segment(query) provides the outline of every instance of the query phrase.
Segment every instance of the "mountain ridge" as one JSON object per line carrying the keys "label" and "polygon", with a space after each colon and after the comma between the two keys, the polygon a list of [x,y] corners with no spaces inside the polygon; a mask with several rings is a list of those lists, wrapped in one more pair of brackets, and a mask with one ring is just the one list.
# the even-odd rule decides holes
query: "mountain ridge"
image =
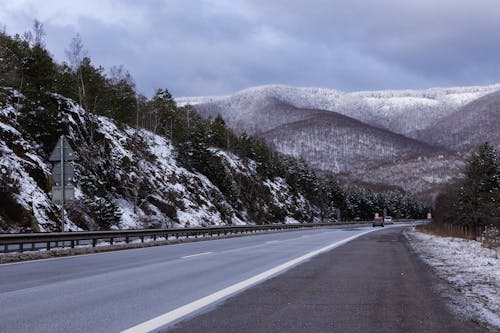
{"label": "mountain ridge", "polygon": [[[465,153],[483,141],[494,141],[500,147],[500,138],[494,135],[497,117],[496,101],[491,101],[491,96],[500,96],[500,83],[486,86],[440,87],[418,90],[414,89],[347,92],[327,88],[297,87],[282,85],[267,85],[248,88],[227,96],[187,98],[175,99],[182,105],[192,103],[193,107],[204,117],[214,117],[220,114],[230,127],[236,131],[261,136],[280,152],[303,158],[317,170],[345,174],[349,172],[347,167],[368,171],[384,163],[384,159],[378,158],[376,152],[384,152],[381,156],[391,161],[422,160],[427,157],[440,165],[447,159],[450,165],[457,165],[453,152]],[[435,180],[413,189],[408,184],[402,185],[402,175],[387,176],[387,185],[401,186],[407,190],[419,193],[435,193],[434,186],[442,182],[423,172],[420,177]],[[331,119],[341,115],[364,124],[348,131]],[[482,113],[492,115],[481,122],[478,103],[487,99]],[[376,140],[367,134],[380,129],[385,140]],[[473,124],[484,124],[484,133],[472,133]],[[452,167],[449,174],[439,172],[440,178],[449,179],[457,167]],[[359,180],[360,170],[345,178],[350,181]],[[331,153],[349,149],[358,151],[346,152],[343,157]],[[349,140],[364,143],[366,147],[354,144],[349,146]],[[423,149],[404,149],[404,146],[413,147],[419,146]],[[452,133],[456,133],[451,141],[446,138]],[[439,161],[432,156],[443,155]],[[336,138],[329,140],[327,132]],[[432,170],[432,168],[418,167],[422,170]],[[314,131],[318,132],[315,137],[311,136]],[[322,121],[331,124],[326,126]]]}

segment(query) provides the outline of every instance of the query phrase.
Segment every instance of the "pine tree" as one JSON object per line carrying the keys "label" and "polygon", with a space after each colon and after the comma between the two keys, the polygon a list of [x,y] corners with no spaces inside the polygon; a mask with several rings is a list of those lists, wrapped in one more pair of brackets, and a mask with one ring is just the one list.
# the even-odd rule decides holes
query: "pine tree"
{"label": "pine tree", "polygon": [[458,217],[460,223],[468,226],[473,230],[479,227],[490,224],[499,224],[498,205],[498,195],[499,189],[498,182],[499,172],[498,174],[499,165],[496,153],[495,148],[487,143],[484,143],[468,158],[465,170],[465,177],[460,183],[458,209],[460,213]]}
{"label": "pine tree", "polygon": [[121,212],[111,199],[107,197],[94,197],[92,198],[87,198],[86,201],[87,206],[90,212],[90,215],[94,220],[101,230],[108,230],[112,227],[118,227],[121,219]]}

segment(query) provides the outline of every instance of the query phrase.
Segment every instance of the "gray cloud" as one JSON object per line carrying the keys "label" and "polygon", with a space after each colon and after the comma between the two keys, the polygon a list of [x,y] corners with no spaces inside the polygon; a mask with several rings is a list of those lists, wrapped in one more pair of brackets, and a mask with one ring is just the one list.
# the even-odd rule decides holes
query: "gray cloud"
{"label": "gray cloud", "polygon": [[468,2],[456,0],[380,0],[376,1],[354,0],[319,0],[311,1],[289,0],[267,0],[127,1],[107,0],[68,1],[47,0],[43,2],[25,0],[7,4],[0,9],[0,24],[6,24],[8,33],[21,33],[30,27],[34,18],[40,19],[47,29],[47,48],[60,60],[64,60],[64,50],[76,32],[80,33],[94,63],[106,67],[123,64],[135,77],[140,91],[150,96],[155,88],[166,87],[176,96],[191,95],[225,94],[254,85],[277,83],[305,86],[320,86],[346,90],[358,90],[396,88],[424,88],[433,86],[487,84],[500,81],[500,5],[497,0],[479,0]]}

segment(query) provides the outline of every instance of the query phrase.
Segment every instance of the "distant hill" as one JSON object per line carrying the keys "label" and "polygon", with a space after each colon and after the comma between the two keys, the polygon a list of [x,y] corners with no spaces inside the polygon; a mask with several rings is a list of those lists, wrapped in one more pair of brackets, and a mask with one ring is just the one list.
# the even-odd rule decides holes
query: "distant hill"
{"label": "distant hill", "polygon": [[455,150],[464,150],[473,148],[482,143],[488,142],[500,149],[500,92],[497,91],[477,99],[456,110],[452,113],[442,118],[436,123],[422,131],[417,135],[421,140],[426,142]]}
{"label": "distant hill", "polygon": [[[339,173],[348,181],[371,181],[362,174],[374,174],[373,182],[399,186],[418,194],[432,193],[436,183],[418,180],[418,186],[411,188],[406,179],[414,179],[413,175],[417,174],[423,179],[432,179],[434,167],[428,165],[418,171],[397,167],[402,163],[423,165],[435,163],[444,168],[439,174],[439,179],[447,179],[457,171],[455,152],[461,154],[488,140],[499,148],[500,136],[500,84],[487,86],[436,88],[421,90],[398,90],[353,92],[347,93],[332,89],[318,88],[301,88],[278,85],[263,86],[246,89],[229,96],[182,98],[176,99],[180,105],[191,104],[204,117],[215,117],[218,113],[224,118],[228,125],[238,132],[245,132],[261,136],[283,153],[304,158],[310,165],[319,170]],[[379,171],[381,164],[384,170],[394,170],[389,173]],[[449,162],[450,168],[444,167]]]}
{"label": "distant hill", "polygon": [[348,172],[354,168],[371,168],[381,164],[404,158],[423,156],[437,152],[437,149],[429,145],[386,130],[368,125],[352,118],[328,111],[310,110],[311,117],[279,126],[262,134],[263,138],[283,153],[298,157],[303,157],[313,168],[337,172]]}

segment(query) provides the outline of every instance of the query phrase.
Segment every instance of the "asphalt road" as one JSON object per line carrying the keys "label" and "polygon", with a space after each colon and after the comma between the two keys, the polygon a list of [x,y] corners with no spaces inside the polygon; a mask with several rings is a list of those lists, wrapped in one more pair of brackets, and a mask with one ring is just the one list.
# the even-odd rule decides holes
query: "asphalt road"
{"label": "asphalt road", "polygon": [[[401,227],[374,228],[367,227],[328,228],[261,235],[113,252],[15,264],[0,265],[0,332],[132,332],[168,329],[185,332],[387,332],[393,331],[424,332],[444,331],[477,332],[475,325],[459,321],[448,312],[441,298],[432,292],[433,276],[408,251],[400,235]],[[340,243],[358,235],[363,236],[344,245]]]}
{"label": "asphalt road", "polygon": [[329,228],[277,233],[139,249],[21,263],[0,265],[0,332],[120,332],[227,288],[252,278],[294,259],[348,238],[374,229],[370,227]]}
{"label": "asphalt road", "polygon": [[401,229],[392,228],[363,236],[332,251],[320,255],[301,265],[240,294],[205,313],[179,323],[169,329],[169,333],[224,332],[383,332],[441,332],[463,333],[484,332],[485,330],[477,325],[452,313],[442,297],[432,288],[441,283],[433,274],[408,248]]}

